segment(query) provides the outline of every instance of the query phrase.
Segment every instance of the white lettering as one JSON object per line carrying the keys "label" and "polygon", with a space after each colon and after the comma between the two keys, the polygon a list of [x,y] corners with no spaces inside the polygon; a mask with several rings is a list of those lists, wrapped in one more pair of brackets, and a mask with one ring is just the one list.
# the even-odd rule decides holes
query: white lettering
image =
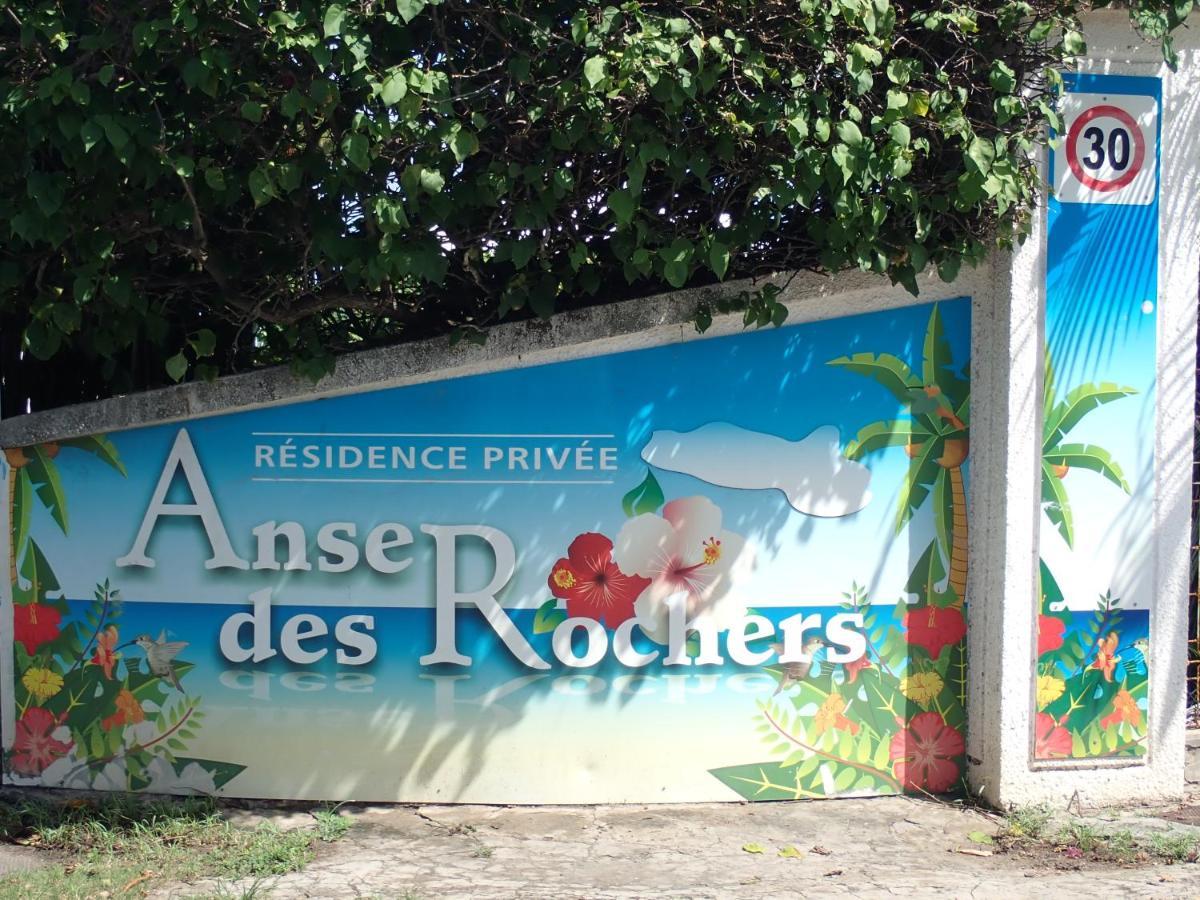
{"label": "white lettering", "polygon": [[[156,562],[146,554],[147,545],[159,518],[163,516],[195,516],[200,518],[213,555],[205,563],[205,569],[227,568],[248,569],[250,564],[234,552],[187,431],[180,429],[165,464],[133,546],[129,553],[114,562],[118,567],[133,566],[153,568]],[[175,474],[181,468],[194,502],[176,504],[165,501]]]}

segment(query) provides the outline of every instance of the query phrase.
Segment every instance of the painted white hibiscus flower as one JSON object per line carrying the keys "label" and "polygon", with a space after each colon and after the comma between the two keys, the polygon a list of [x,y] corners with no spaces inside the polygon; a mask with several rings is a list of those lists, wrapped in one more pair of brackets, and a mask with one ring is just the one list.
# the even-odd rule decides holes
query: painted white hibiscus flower
{"label": "painted white hibiscus flower", "polygon": [[702,495],[673,500],[664,506],[661,515],[643,514],[628,520],[618,533],[612,556],[621,572],[650,579],[651,583],[636,600],[634,609],[648,637],[664,645],[668,638],[668,609],[665,601],[674,595],[685,595],[688,621],[722,630],[727,629],[745,614],[746,605],[736,587],[748,577],[753,565],[753,552],[742,536],[722,529],[722,512],[712,501]]}

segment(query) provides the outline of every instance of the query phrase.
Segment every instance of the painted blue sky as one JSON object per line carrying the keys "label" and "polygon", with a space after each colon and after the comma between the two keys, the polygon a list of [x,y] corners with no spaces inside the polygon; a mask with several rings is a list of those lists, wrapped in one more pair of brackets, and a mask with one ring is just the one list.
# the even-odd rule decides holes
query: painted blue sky
{"label": "painted blue sky", "polygon": [[[419,533],[419,524],[486,524],[507,532],[517,545],[517,575],[501,600],[508,606],[537,606],[547,598],[546,576],[577,534],[597,530],[613,538],[625,520],[620,498],[646,476],[640,452],[653,430],[687,431],[717,421],[798,441],[820,426],[833,425],[847,441],[865,424],[897,415],[896,402],[875,382],[825,365],[835,357],[862,351],[893,353],[918,365],[930,306],[902,309],[283,406],[111,434],[130,475],[126,479],[79,451],[65,450],[57,457],[69,501],[70,537],[62,536],[41,509],[34,514],[34,533],[71,596],[89,596],[93,583],[109,577],[129,600],[244,603],[251,591],[274,585],[276,603],[423,606],[432,603],[433,540]],[[869,585],[880,602],[895,603],[915,561],[932,537],[932,524],[925,515],[897,539],[894,533],[895,498],[909,461],[898,447],[870,458],[872,501],[860,512],[840,518],[814,518],[792,510],[781,493],[713,487],[684,474],[656,472],[667,499],[704,493],[723,510],[722,528],[742,535],[757,548],[757,565],[751,586],[756,605],[829,604],[856,582]],[[347,472],[274,472],[254,469],[255,443],[286,441],[263,433],[297,434],[597,435],[589,438],[405,438],[391,442],[415,446],[483,444],[615,447],[616,470],[609,472],[507,474],[520,478],[612,483],[464,484],[307,483],[254,481],[262,476],[345,476]],[[209,546],[196,519],[162,520],[149,547],[156,569],[117,568],[113,562],[130,549],[172,443],[180,427],[188,429],[234,547],[247,559],[255,556],[252,527],[268,520],[301,522],[312,543],[320,525],[332,521],[355,522],[360,540],[378,522],[402,522],[417,535],[411,568],[397,575],[378,575],[362,563],[350,573],[206,571]],[[969,348],[969,301],[940,304],[956,362],[965,365]],[[459,586],[482,586],[491,562],[480,552],[462,554]],[[483,482],[504,473],[482,470],[473,450],[466,471],[430,475]],[[365,448],[380,439],[338,439]],[[358,471],[363,478],[395,474]]]}

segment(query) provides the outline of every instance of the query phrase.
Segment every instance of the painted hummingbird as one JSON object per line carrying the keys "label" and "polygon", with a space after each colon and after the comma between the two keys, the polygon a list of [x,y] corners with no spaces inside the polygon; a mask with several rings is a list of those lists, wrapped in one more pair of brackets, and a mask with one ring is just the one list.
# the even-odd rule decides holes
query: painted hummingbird
{"label": "painted hummingbird", "polygon": [[138,635],[124,647],[130,644],[138,646],[145,654],[150,671],[154,675],[166,679],[178,690],[182,693],[183,689],[173,666],[173,659],[189,644],[186,642],[167,642],[164,629],[156,641],[148,634]]}
{"label": "painted hummingbird", "polygon": [[[782,676],[772,696],[777,695],[795,683],[806,678],[810,671],[816,654],[826,644],[822,638],[814,636],[807,639],[804,643],[802,649],[802,659],[794,662],[782,664]],[[770,646],[778,653],[783,653],[784,648],[782,644],[776,643]]]}

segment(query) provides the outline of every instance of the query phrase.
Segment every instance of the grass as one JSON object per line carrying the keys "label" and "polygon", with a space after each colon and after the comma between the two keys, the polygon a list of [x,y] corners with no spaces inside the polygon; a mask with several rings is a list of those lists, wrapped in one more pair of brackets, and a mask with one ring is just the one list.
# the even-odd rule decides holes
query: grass
{"label": "grass", "polygon": [[315,810],[312,815],[316,821],[317,835],[322,842],[333,842],[345,836],[351,827],[353,820],[339,814],[336,807]]}
{"label": "grass", "polygon": [[1029,838],[1035,840],[1043,836],[1052,816],[1050,809],[1044,805],[1038,805],[1017,808],[1008,815],[1006,835],[1018,838]]}
{"label": "grass", "polygon": [[1009,813],[1005,827],[997,837],[1004,848],[1040,849],[1064,854],[1070,858],[1125,865],[1168,862],[1196,862],[1200,857],[1200,838],[1193,832],[1173,832],[1139,835],[1128,829],[1107,830],[1085,822],[1071,822],[1055,830],[1051,828],[1053,815],[1047,806],[1032,806],[1017,809]]}
{"label": "grass", "polygon": [[249,898],[261,896],[267,882],[274,877],[303,868],[313,857],[315,839],[335,840],[347,831],[350,821],[331,810],[318,810],[316,829],[281,830],[270,823],[253,828],[238,827],[223,818],[215,802],[207,798],[147,799],[115,795],[100,798],[53,800],[34,798],[0,801],[0,841],[22,844],[56,854],[53,865],[0,878],[0,900],[34,900],[38,898],[86,898],[101,895],[120,896],[136,889],[139,894],[163,883],[212,879],[222,882],[254,878],[249,888],[218,887],[215,896]]}

